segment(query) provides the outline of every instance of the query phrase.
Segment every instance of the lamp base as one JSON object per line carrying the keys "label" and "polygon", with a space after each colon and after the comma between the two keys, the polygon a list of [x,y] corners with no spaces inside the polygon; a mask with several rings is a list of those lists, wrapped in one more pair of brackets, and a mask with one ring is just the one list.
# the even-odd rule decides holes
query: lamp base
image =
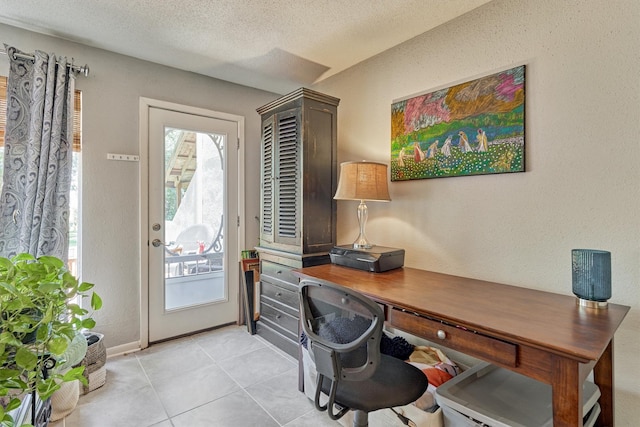
{"label": "lamp base", "polygon": [[371,249],[374,245],[368,241],[365,232],[365,227],[368,215],[368,209],[363,199],[362,201],[361,199],[358,209],[359,234],[356,240],[354,241],[353,246],[354,249]]}
{"label": "lamp base", "polygon": [[376,246],[367,241],[366,240],[358,239],[352,245],[353,249],[370,249]]}
{"label": "lamp base", "polygon": [[576,302],[579,306],[584,307],[598,309],[605,309],[609,306],[607,301],[596,301],[588,300],[580,298],[576,298]]}

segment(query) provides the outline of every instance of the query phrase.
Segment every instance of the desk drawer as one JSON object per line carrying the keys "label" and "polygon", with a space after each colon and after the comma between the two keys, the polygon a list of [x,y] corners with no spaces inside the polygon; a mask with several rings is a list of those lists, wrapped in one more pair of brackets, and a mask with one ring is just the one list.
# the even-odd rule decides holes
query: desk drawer
{"label": "desk drawer", "polygon": [[393,308],[389,313],[390,324],[394,327],[441,345],[506,367],[516,367],[517,359],[517,345],[448,324]]}

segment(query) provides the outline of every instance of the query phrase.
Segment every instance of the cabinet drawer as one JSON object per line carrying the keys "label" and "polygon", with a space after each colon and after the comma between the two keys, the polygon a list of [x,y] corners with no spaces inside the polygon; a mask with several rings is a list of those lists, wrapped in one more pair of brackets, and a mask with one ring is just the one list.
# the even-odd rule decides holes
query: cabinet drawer
{"label": "cabinet drawer", "polygon": [[424,317],[394,308],[390,312],[390,324],[394,327],[441,345],[463,353],[509,367],[515,367],[517,362],[517,345],[498,339]]}
{"label": "cabinet drawer", "polygon": [[270,279],[265,279],[263,275],[261,278],[261,299],[265,298],[273,302],[270,304],[275,306],[293,316],[299,317],[299,301],[298,292],[289,290],[270,282]]}
{"label": "cabinet drawer", "polygon": [[298,327],[299,319],[265,302],[269,301],[265,299],[261,303],[260,320],[267,320],[290,332],[294,337],[298,336]]}
{"label": "cabinet drawer", "polygon": [[259,321],[256,325],[256,330],[257,334],[265,339],[294,358],[298,358],[298,345],[297,341],[288,336],[283,335],[280,331],[273,327],[272,324],[264,321]]}
{"label": "cabinet drawer", "polygon": [[292,272],[292,268],[284,265],[262,260],[261,265],[261,277],[264,276],[273,280],[272,281],[290,289],[296,291],[298,287],[298,279]]}

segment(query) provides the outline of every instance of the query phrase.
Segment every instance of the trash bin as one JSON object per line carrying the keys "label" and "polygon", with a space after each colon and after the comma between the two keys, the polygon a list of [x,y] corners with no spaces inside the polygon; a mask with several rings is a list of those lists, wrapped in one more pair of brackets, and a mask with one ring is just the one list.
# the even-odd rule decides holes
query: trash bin
{"label": "trash bin", "polygon": [[[552,386],[511,371],[486,363],[481,363],[458,375],[436,389],[436,400],[442,409],[444,420],[444,427],[478,427],[482,426],[497,427],[553,427],[552,402]],[[593,426],[600,412],[600,407],[597,401],[600,396],[600,391],[594,383],[585,380],[583,391],[583,423],[585,427]]]}

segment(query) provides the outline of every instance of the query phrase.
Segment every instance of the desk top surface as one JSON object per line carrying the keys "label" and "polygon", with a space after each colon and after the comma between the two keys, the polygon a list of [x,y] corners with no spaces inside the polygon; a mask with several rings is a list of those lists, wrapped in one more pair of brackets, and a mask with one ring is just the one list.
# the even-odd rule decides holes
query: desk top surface
{"label": "desk top surface", "polygon": [[327,281],[351,288],[380,302],[459,325],[478,332],[519,343],[535,346],[584,361],[597,360],[605,349],[630,307],[609,303],[607,309],[595,309],[578,306],[575,297],[520,287],[432,272],[405,267],[381,273],[373,273],[332,264],[296,269],[295,274],[302,278],[308,277]]}

